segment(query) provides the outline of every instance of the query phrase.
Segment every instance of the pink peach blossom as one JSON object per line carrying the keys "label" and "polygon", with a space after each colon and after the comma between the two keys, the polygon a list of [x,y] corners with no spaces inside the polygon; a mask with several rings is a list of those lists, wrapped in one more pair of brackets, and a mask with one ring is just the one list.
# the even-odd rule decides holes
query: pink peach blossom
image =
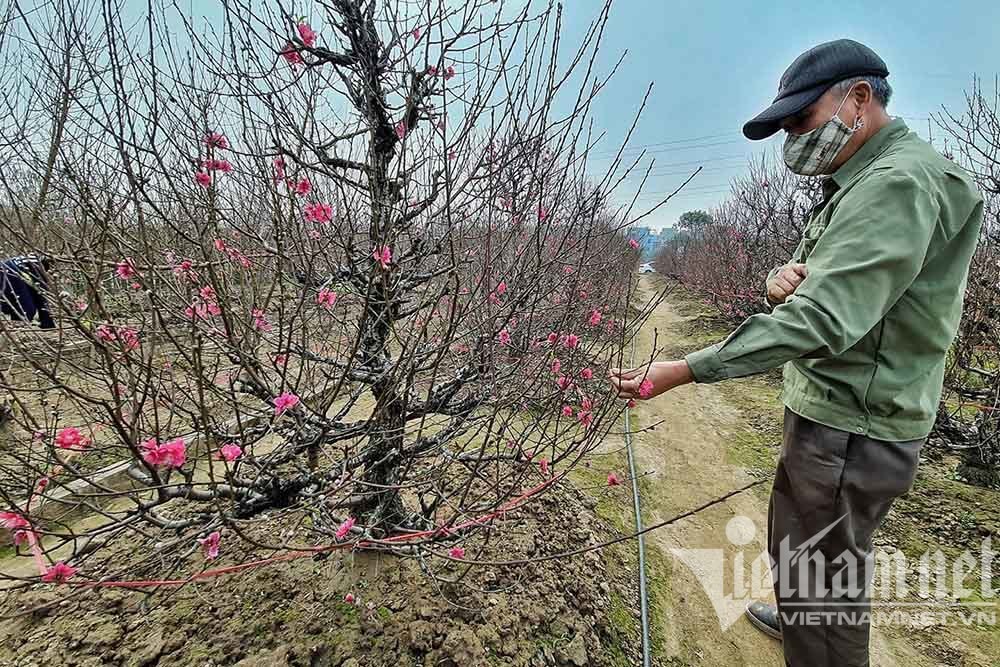
{"label": "pink peach blossom", "polygon": [[299,35],[304,45],[308,47],[314,47],[317,36],[316,30],[315,32],[308,23],[303,22],[298,24],[297,29]]}
{"label": "pink peach blossom", "polygon": [[395,126],[395,133],[397,137],[401,140],[405,137],[408,131],[407,124],[405,120],[400,120]]}
{"label": "pink peach blossom", "polygon": [[128,327],[120,327],[117,332],[118,340],[121,342],[127,353],[136,349],[140,346],[139,334],[136,330]]}
{"label": "pink peach blossom", "polygon": [[24,517],[19,514],[14,512],[5,511],[0,513],[0,523],[2,523],[7,530],[14,531],[18,531],[30,528],[30,524]]}
{"label": "pink peach blossom", "polygon": [[589,368],[585,368],[581,370],[581,378],[585,380],[590,380],[593,376],[593,371]]}
{"label": "pink peach blossom", "polygon": [[222,159],[210,159],[202,161],[202,168],[207,171],[221,171],[225,173],[229,173],[233,170],[233,166],[228,160]]}
{"label": "pink peach blossom", "polygon": [[48,583],[64,583],[73,577],[77,572],[77,568],[68,565],[61,561],[47,567],[41,578],[42,581]]}
{"label": "pink peach blossom", "polygon": [[637,249],[641,246],[640,245],[638,241],[634,239],[629,239],[628,246],[633,249]]}
{"label": "pink peach blossom", "polygon": [[192,282],[196,281],[197,275],[193,268],[193,264],[191,260],[186,259],[181,261],[178,265],[173,268],[173,274],[178,277],[186,279]]}
{"label": "pink peach blossom", "polygon": [[331,221],[333,217],[333,209],[330,204],[322,203],[307,204],[304,208],[304,216],[306,221],[317,223],[327,223]]}
{"label": "pink peach blossom", "polygon": [[456,546],[449,549],[448,553],[451,558],[458,560],[464,559],[465,555],[465,548],[458,546]]}
{"label": "pink peach blossom", "polygon": [[183,438],[176,438],[160,445],[156,438],[151,438],[140,445],[143,451],[142,459],[152,466],[157,467],[179,468],[183,466],[186,460],[186,446]]}
{"label": "pink peach blossom", "polygon": [[646,377],[641,383],[639,389],[639,394],[641,398],[646,399],[650,397],[654,388],[653,382]]}
{"label": "pink peach blossom", "polygon": [[213,531],[207,536],[196,540],[202,547],[204,557],[208,560],[215,560],[219,555],[219,547],[221,536],[219,531]]}
{"label": "pink peach blossom", "polygon": [[379,246],[374,249],[372,255],[373,259],[379,264],[382,270],[387,270],[391,262],[392,258],[391,249],[387,246]]}
{"label": "pink peach blossom", "polygon": [[301,55],[293,44],[289,42],[284,47],[280,54],[293,69],[304,62],[304,61]]}
{"label": "pink peach blossom", "polygon": [[57,432],[55,439],[55,443],[58,448],[76,451],[81,451],[89,445],[90,441],[76,427],[66,427]]}
{"label": "pink peach blossom", "polygon": [[303,196],[309,193],[312,189],[312,185],[309,179],[304,177],[298,181],[295,186],[295,195]]}
{"label": "pink peach blossom", "polygon": [[206,188],[210,187],[211,183],[211,175],[204,171],[198,171],[195,175],[195,180],[197,184],[201,186]]}
{"label": "pink peach blossom", "polygon": [[562,415],[568,417],[572,417],[573,415],[573,408],[569,405],[564,405],[562,408]]}
{"label": "pink peach blossom", "polygon": [[295,394],[288,392],[284,392],[273,399],[275,416],[279,416],[288,410],[296,406],[300,402],[300,398]]}
{"label": "pink peach blossom", "polygon": [[119,261],[116,267],[116,276],[124,280],[127,280],[136,277],[138,274],[131,258],[126,258]]}
{"label": "pink peach blossom", "polygon": [[327,288],[321,288],[316,298],[316,303],[322,306],[328,310],[332,308],[335,304],[337,299],[337,293]]}
{"label": "pink peach blossom", "polygon": [[232,462],[238,458],[243,454],[242,448],[238,445],[234,443],[230,443],[221,447],[219,451],[220,457],[228,462]]}
{"label": "pink peach blossom", "polygon": [[607,486],[617,486],[620,484],[620,480],[614,472],[610,472],[607,477]]}
{"label": "pink peach blossom", "polygon": [[255,329],[262,332],[266,332],[272,330],[272,325],[268,320],[264,311],[260,309],[253,309],[252,313],[253,321],[253,325]]}
{"label": "pink peach blossom", "polygon": [[204,143],[210,148],[229,149],[229,144],[227,138],[222,133],[215,131],[208,133],[204,139]]}
{"label": "pink peach blossom", "polygon": [[104,342],[112,342],[116,340],[116,336],[113,327],[105,324],[101,324],[95,329],[95,334],[98,339]]}
{"label": "pink peach blossom", "polygon": [[355,524],[355,519],[352,517],[348,517],[345,521],[340,524],[335,533],[336,538],[340,540],[347,536]]}

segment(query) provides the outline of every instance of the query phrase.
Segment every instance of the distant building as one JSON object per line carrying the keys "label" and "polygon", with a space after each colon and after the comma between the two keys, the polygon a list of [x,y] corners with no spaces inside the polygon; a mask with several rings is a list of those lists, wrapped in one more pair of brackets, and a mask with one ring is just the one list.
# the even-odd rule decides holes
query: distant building
{"label": "distant building", "polygon": [[656,255],[661,246],[673,239],[676,235],[676,230],[672,227],[666,227],[660,230],[656,230],[648,227],[633,227],[630,237],[635,239],[640,243],[641,255],[641,261],[651,261]]}

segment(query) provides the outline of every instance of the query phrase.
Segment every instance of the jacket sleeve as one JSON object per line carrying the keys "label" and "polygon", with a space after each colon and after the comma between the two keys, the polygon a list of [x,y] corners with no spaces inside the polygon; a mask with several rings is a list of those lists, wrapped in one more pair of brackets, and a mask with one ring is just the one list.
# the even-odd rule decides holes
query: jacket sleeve
{"label": "jacket sleeve", "polygon": [[836,357],[852,347],[884,317],[921,271],[938,220],[939,206],[933,196],[908,175],[886,170],[872,174],[841,200],[807,260],[808,275],[786,302],[774,308],[772,312],[749,317],[726,340],[685,357],[697,382],[711,382],[763,372],[797,358]]}

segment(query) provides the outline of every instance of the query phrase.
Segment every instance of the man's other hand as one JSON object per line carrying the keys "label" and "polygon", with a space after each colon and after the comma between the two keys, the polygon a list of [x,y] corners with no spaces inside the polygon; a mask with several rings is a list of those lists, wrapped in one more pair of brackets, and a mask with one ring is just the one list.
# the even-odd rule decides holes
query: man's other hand
{"label": "man's other hand", "polygon": [[767,298],[774,306],[784,303],[788,296],[794,293],[797,288],[807,276],[807,268],[805,264],[799,263],[789,263],[781,268],[774,276],[767,281]]}

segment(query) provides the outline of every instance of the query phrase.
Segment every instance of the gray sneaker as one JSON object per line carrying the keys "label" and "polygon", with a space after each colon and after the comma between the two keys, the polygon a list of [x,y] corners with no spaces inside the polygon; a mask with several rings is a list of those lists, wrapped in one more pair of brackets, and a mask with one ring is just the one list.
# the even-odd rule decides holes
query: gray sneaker
{"label": "gray sneaker", "polygon": [[745,613],[750,622],[757,628],[769,636],[780,641],[782,638],[781,624],[779,615],[775,605],[759,602],[754,602],[748,605]]}

